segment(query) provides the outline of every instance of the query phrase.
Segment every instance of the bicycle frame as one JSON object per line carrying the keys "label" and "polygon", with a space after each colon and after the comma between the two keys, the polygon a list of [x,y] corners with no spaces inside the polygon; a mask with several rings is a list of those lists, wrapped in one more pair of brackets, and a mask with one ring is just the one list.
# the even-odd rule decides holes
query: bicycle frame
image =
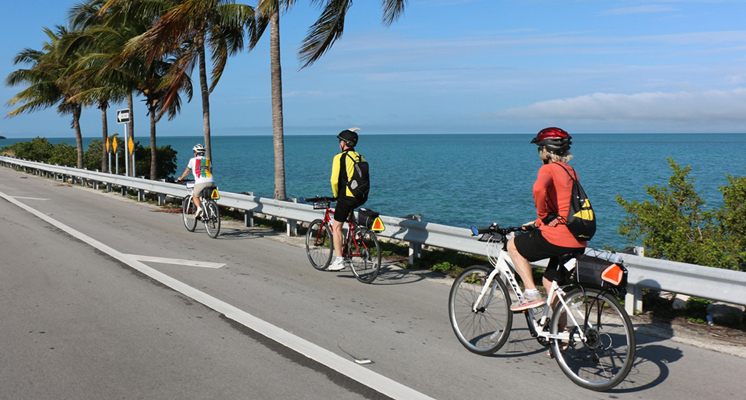
{"label": "bicycle frame", "polygon": [[[360,246],[366,246],[363,242],[358,243],[358,240],[353,240],[353,236],[357,231],[357,227],[354,221],[349,219],[345,221],[348,225],[348,228],[346,232],[343,236],[341,252],[343,257],[349,257],[360,256],[361,252]],[[323,225],[332,227],[333,221],[332,215],[334,215],[334,210],[327,206],[323,221]],[[355,252],[353,253],[348,250],[350,243],[353,243],[355,247]],[[318,244],[319,237],[317,235],[316,244]],[[323,233],[320,229],[319,236]]]}
{"label": "bicycle frame", "polygon": [[[498,253],[498,257],[488,256],[490,262],[494,267],[488,276],[476,301],[472,306],[472,311],[477,312],[480,308],[489,288],[492,287],[491,293],[487,297],[484,307],[488,306],[496,289],[492,286],[492,282],[499,273],[507,283],[519,301],[524,297],[513,272],[515,268],[506,249],[507,241],[505,241]],[[549,320],[552,309],[550,305],[556,294],[558,299],[567,310],[568,306],[564,298],[565,292],[558,284],[556,280],[554,280],[547,295],[547,306],[537,322],[532,309],[525,310],[526,312],[528,326],[532,336],[553,339],[567,340],[569,334],[565,332],[555,335],[550,334],[548,331],[543,329]],[[488,246],[496,246],[498,242],[491,237],[488,241]],[[575,326],[580,326],[572,313],[568,313]],[[586,339],[582,329],[580,335],[581,340],[585,341]]]}
{"label": "bicycle frame", "polygon": [[[551,284],[547,283],[547,304],[542,308],[530,308],[519,311],[525,316],[529,332],[543,346],[549,347],[549,355],[555,358],[562,372],[578,386],[597,391],[604,391],[614,387],[625,379],[634,363],[635,341],[631,320],[617,299],[601,286],[565,280],[578,272],[573,269],[580,267],[573,253],[558,257],[561,265]],[[517,312],[510,311],[510,302],[516,299],[521,300],[525,297],[518,284],[515,266],[506,248],[514,233],[527,230],[523,227],[501,228],[495,223],[485,229],[472,228],[472,233],[482,242],[487,242],[486,251],[491,266],[477,265],[468,267],[454,280],[449,296],[449,316],[452,327],[460,343],[471,352],[482,355],[491,355],[507,343]]]}

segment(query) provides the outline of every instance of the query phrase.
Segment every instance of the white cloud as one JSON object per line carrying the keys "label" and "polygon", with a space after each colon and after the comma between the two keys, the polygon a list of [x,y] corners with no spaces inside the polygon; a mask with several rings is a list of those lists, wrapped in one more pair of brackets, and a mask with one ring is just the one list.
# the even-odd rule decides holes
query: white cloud
{"label": "white cloud", "polygon": [[746,87],[728,91],[714,90],[699,92],[678,92],[674,93],[652,92],[632,94],[604,93],[597,93],[570,98],[544,101],[524,107],[519,107],[498,111],[491,116],[500,120],[513,121],[529,119],[547,121],[551,121],[557,124],[595,127],[598,131],[622,129],[633,129],[637,127],[655,127],[656,131],[671,131],[740,132],[746,131]]}

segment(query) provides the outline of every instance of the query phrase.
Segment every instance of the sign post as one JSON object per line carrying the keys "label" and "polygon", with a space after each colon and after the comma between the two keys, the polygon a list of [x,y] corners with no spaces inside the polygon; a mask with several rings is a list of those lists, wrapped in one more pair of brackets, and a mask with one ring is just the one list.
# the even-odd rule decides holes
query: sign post
{"label": "sign post", "polygon": [[108,165],[108,172],[111,173],[111,150],[110,141],[108,137],[105,144],[107,153]]}
{"label": "sign post", "polygon": [[117,124],[124,124],[124,128],[125,136],[124,134],[125,146],[125,175],[130,177],[130,168],[129,155],[127,151],[127,144],[129,140],[128,123],[130,119],[130,109],[122,109],[117,111]]}
{"label": "sign post", "polygon": [[131,168],[133,178],[136,174],[134,148],[135,147],[132,135],[130,135],[127,146],[128,152],[131,156],[132,160]]}
{"label": "sign post", "polygon": [[112,145],[115,158],[116,166],[116,173],[118,176],[118,169],[119,167],[118,162],[117,143],[116,137],[112,137]]}

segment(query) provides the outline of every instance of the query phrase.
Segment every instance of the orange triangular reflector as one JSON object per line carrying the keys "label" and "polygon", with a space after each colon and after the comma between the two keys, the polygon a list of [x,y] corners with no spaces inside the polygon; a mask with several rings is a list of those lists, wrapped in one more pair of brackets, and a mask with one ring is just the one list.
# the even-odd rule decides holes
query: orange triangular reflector
{"label": "orange triangular reflector", "polygon": [[220,196],[218,192],[217,188],[213,189],[213,190],[211,194],[211,198],[216,200],[220,198]]}
{"label": "orange triangular reflector", "polygon": [[386,230],[385,229],[385,227],[382,221],[379,217],[376,217],[373,224],[371,229],[378,232]]}
{"label": "orange triangular reflector", "polygon": [[601,276],[602,280],[611,284],[617,286],[622,283],[623,277],[623,271],[617,264],[613,264],[607,268],[602,272]]}

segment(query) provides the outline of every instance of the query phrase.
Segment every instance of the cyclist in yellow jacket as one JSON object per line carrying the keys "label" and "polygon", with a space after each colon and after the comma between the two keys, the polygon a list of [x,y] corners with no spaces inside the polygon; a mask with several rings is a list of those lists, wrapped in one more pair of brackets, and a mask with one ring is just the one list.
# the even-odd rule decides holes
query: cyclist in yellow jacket
{"label": "cyclist in yellow jacket", "polygon": [[[354,163],[365,161],[363,157],[354,150],[358,140],[358,134],[355,132],[361,128],[351,128],[341,132],[337,137],[339,141],[340,153],[335,156],[333,160],[331,179],[331,184],[334,196],[337,200],[337,204],[335,210],[333,228],[333,241],[336,258],[327,269],[331,271],[339,271],[344,269],[345,267],[341,249],[343,240],[342,230],[342,226],[354,209],[364,204],[365,199],[359,199],[354,196],[347,185],[349,180],[353,175]],[[344,161],[346,171],[342,171],[343,157],[348,157]]]}

